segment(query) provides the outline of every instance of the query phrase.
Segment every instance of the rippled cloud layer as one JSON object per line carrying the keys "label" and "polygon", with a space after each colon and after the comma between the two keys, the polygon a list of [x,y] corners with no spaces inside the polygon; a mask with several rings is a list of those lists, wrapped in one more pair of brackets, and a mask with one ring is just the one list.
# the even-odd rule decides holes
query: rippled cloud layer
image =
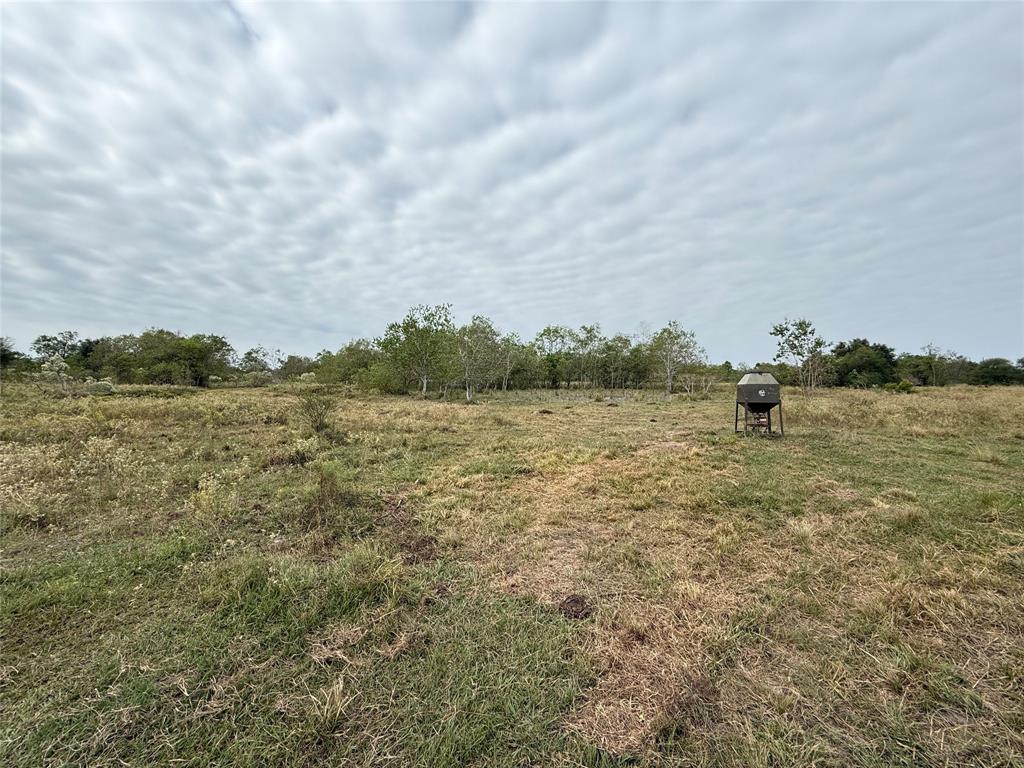
{"label": "rippled cloud layer", "polygon": [[977,356],[1024,354],[1024,198],[1023,90],[1020,4],[505,5],[141,4],[6,4],[3,8],[3,331],[24,347],[38,333],[72,327],[92,336],[157,326],[224,333],[241,348],[258,343],[308,353],[376,332],[414,303],[451,301],[459,318],[480,312],[530,337],[545,323],[600,323],[609,331],[678,319],[693,328],[715,359],[761,360],[771,355],[770,324],[786,315],[808,315],[831,340],[862,335],[912,351],[930,341]]}

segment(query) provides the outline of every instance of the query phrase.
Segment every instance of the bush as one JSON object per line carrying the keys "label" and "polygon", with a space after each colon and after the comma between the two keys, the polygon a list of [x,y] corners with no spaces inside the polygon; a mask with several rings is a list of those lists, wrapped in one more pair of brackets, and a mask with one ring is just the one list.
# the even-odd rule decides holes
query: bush
{"label": "bush", "polygon": [[335,398],[323,392],[317,391],[305,392],[300,396],[299,413],[306,424],[311,428],[314,433],[323,433],[328,429],[330,415],[336,404]]}
{"label": "bush", "polygon": [[887,391],[901,393],[910,393],[914,391],[914,384],[908,380],[904,379],[896,383],[892,382],[886,383],[883,388]]}
{"label": "bush", "polygon": [[273,379],[272,375],[266,371],[250,371],[244,375],[243,379],[246,386],[259,387],[269,385]]}
{"label": "bush", "polygon": [[360,372],[356,377],[357,386],[361,389],[379,392],[383,394],[405,394],[408,390],[407,384],[396,371],[393,367],[382,361],[373,364],[368,368]]}
{"label": "bush", "polygon": [[94,395],[109,395],[115,392],[114,384],[109,379],[93,380],[91,377],[85,380],[84,389],[87,394]]}
{"label": "bush", "polygon": [[318,481],[302,510],[299,521],[302,527],[308,530],[332,528],[339,528],[356,535],[369,531],[373,527],[372,511],[365,507],[363,497],[353,488],[349,479],[340,477],[332,467],[322,465],[318,468]]}

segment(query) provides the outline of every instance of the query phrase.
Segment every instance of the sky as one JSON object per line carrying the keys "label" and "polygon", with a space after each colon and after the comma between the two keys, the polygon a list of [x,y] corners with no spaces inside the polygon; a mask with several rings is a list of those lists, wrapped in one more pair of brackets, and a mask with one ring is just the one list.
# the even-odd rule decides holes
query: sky
{"label": "sky", "polygon": [[547,324],[599,324],[608,333],[658,327],[673,319],[694,330],[713,361],[762,361],[773,356],[772,323],[806,315],[829,342],[863,336],[913,353],[930,342],[975,358],[1024,356],[1024,5],[1019,3],[493,4],[210,3],[2,4],[2,331],[24,351],[36,335],[71,328],[90,338],[157,327],[225,335],[240,351],[257,344],[305,355],[379,333],[414,304],[450,302],[459,322],[481,313],[528,338]]}

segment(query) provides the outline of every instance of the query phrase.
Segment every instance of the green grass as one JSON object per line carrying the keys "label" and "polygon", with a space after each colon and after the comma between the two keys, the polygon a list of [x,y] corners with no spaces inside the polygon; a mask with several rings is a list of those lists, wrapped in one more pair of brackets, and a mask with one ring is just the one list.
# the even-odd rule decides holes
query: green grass
{"label": "green grass", "polygon": [[[633,392],[612,408],[589,392],[494,394],[475,407],[409,398],[343,397],[321,434],[308,431],[295,388],[202,391],[135,388],[119,396],[54,400],[23,388],[6,387],[0,419],[0,500],[3,510],[0,594],[0,761],[5,765],[563,765],[567,766],[1014,765],[1024,761],[1024,483],[1024,397],[1015,389],[954,388],[903,395],[869,392],[787,393],[787,437],[771,441],[732,435],[729,392],[698,402]],[[577,593],[593,610],[586,619],[564,616],[558,604]]]}

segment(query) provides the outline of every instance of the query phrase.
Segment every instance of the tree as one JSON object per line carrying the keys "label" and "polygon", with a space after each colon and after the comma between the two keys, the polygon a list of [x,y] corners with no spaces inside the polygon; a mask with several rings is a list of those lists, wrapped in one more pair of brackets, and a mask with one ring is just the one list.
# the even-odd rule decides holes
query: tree
{"label": "tree", "polygon": [[310,372],[314,365],[314,361],[307,356],[289,355],[281,362],[277,370],[278,376],[285,380],[301,377],[303,375]]}
{"label": "tree", "polygon": [[508,389],[513,374],[523,361],[527,352],[518,335],[514,333],[510,333],[501,337],[499,342],[502,372],[502,390],[504,391]]}
{"label": "tree", "polygon": [[551,387],[560,388],[563,381],[571,385],[572,373],[571,360],[575,333],[570,329],[563,326],[547,326],[536,335],[534,344],[542,359],[542,365],[546,382]]}
{"label": "tree", "polygon": [[599,351],[600,369],[600,378],[603,384],[612,389],[619,387],[625,388],[625,382],[627,359],[632,343],[628,336],[619,334],[611,338],[603,340]]}
{"label": "tree", "polygon": [[666,396],[672,393],[675,374],[683,366],[695,363],[703,358],[703,351],[697,344],[695,334],[691,331],[682,329],[677,320],[671,322],[655,334],[651,341],[651,350],[659,368],[664,377]]}
{"label": "tree", "polygon": [[120,337],[121,344],[127,347],[136,367],[133,371],[133,377],[140,383],[180,384],[203,387],[209,386],[210,376],[226,377],[231,374],[234,352],[227,340],[220,336],[209,334],[196,334],[187,337],[164,329],[149,329],[136,337],[130,336]]}
{"label": "tree", "polygon": [[785,362],[796,368],[799,384],[807,392],[819,384],[822,373],[822,352],[826,345],[825,340],[818,336],[816,330],[811,322],[803,318],[791,321],[788,318],[772,327],[771,335],[778,338],[778,350],[775,356],[776,362]]}
{"label": "tree", "polygon": [[272,352],[260,345],[250,349],[243,354],[239,362],[239,369],[245,373],[258,373],[269,372],[280,366],[281,362],[282,354],[278,349]]}
{"label": "tree", "polygon": [[1020,383],[1024,383],[1024,377],[1021,370],[1007,359],[1003,358],[990,358],[978,362],[974,369],[972,378],[973,383],[987,385],[1004,385]]}
{"label": "tree", "polygon": [[502,351],[498,333],[490,320],[481,316],[474,316],[469,324],[458,329],[456,333],[456,342],[467,402],[472,400],[475,392],[497,378],[503,369]]}
{"label": "tree", "polygon": [[383,337],[377,341],[377,345],[397,369],[408,375],[418,383],[421,394],[425,396],[430,381],[444,378],[450,369],[454,331],[449,304],[430,307],[422,305],[413,307],[402,321],[388,326]]}
{"label": "tree", "polygon": [[33,341],[31,348],[38,358],[50,360],[56,355],[65,360],[79,352],[79,335],[76,331],[67,330],[54,335],[40,335]]}
{"label": "tree", "polygon": [[573,334],[578,375],[577,378],[582,386],[594,386],[597,375],[598,351],[604,339],[600,332],[600,325],[582,325],[579,331]]}
{"label": "tree", "polygon": [[332,382],[353,383],[375,364],[382,363],[380,350],[376,348],[372,342],[364,339],[355,339],[334,353],[324,350],[317,356],[314,367],[320,381]]}
{"label": "tree", "polygon": [[649,340],[645,338],[639,338],[634,340],[625,357],[624,364],[624,372],[625,382],[630,384],[634,388],[641,388],[647,380],[654,365],[653,356]]}
{"label": "tree", "polygon": [[896,355],[893,349],[883,344],[872,344],[865,339],[858,338],[847,342],[841,342],[835,345],[832,351],[832,363],[835,376],[835,383],[839,386],[864,387],[880,386],[898,380]]}
{"label": "tree", "polygon": [[0,369],[6,369],[11,367],[18,363],[25,357],[22,353],[17,351],[14,346],[14,341],[9,337],[0,337]]}

